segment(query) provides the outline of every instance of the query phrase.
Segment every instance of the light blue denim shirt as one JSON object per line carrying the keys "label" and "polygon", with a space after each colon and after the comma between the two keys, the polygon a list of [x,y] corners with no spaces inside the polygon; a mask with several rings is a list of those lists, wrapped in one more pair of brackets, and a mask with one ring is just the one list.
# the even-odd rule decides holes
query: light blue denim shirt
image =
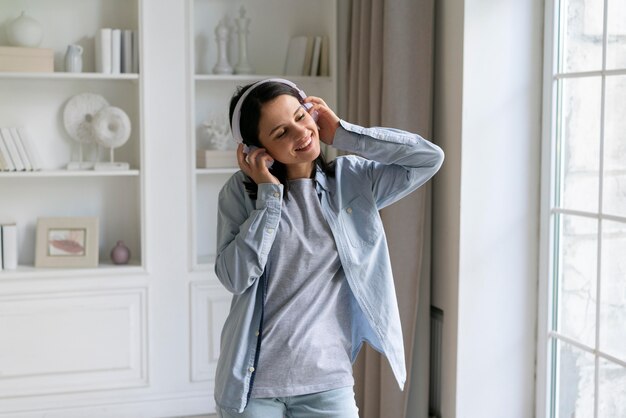
{"label": "light blue denim shirt", "polygon": [[[333,142],[335,148],[360,155],[341,156],[336,159],[335,177],[328,177],[319,169],[316,174],[316,186],[325,218],[331,229],[351,292],[352,332],[352,360],[354,362],[364,340],[386,356],[399,386],[403,388],[406,377],[403,339],[386,239],[378,211],[407,195],[430,179],[440,169],[444,156],[440,148],[415,134],[388,128],[365,128],[341,121]],[[233,295],[230,311],[221,334],[221,350],[216,372],[215,399],[218,406],[226,410],[242,412],[247,404],[254,379],[263,332],[263,307],[266,288],[264,270],[281,215],[283,185],[259,184],[256,202],[248,196],[243,185],[245,175],[240,170],[228,180],[219,194],[219,203],[215,271],[220,281]]]}

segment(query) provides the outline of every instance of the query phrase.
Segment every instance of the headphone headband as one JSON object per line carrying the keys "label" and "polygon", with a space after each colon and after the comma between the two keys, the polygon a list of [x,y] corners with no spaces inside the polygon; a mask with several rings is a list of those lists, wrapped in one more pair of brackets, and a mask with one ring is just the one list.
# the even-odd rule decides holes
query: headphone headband
{"label": "headphone headband", "polygon": [[303,90],[298,88],[296,84],[288,80],[280,78],[271,78],[258,81],[247,89],[238,100],[235,106],[232,117],[231,124],[231,128],[233,139],[238,143],[243,143],[243,139],[241,133],[240,126],[241,108],[245,100],[251,91],[260,85],[270,82],[275,82],[284,84],[297,90],[303,100],[307,97]]}

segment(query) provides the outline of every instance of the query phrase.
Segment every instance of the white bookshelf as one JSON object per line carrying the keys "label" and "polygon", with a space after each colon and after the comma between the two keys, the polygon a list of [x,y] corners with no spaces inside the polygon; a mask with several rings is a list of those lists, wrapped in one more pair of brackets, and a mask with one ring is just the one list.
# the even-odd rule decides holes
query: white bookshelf
{"label": "white bookshelf", "polygon": [[[0,72],[0,127],[21,127],[27,132],[32,146],[36,148],[41,160],[42,171],[0,172],[0,223],[16,222],[18,229],[18,269],[13,271],[0,271],[0,279],[17,278],[68,277],[73,275],[94,276],[141,269],[144,264],[143,234],[144,230],[143,183],[143,149],[142,74],[103,74],[95,72],[95,49],[94,38],[98,29],[105,27],[132,29],[141,34],[142,0],[86,0],[22,1],[0,0],[0,21],[7,23],[24,12],[41,23],[44,33],[40,47],[54,49],[54,73]],[[119,171],[69,170],[65,168],[69,162],[77,160],[78,145],[66,132],[63,123],[63,109],[69,99],[79,93],[93,93],[102,95],[110,105],[123,109],[130,118],[132,132],[129,140],[121,147],[114,150],[115,161],[129,162],[131,170]],[[98,216],[100,233],[99,248],[100,267],[95,269],[70,268],[40,269],[34,267],[36,222],[38,217],[67,217]],[[83,73],[64,72],[64,56],[69,43],[83,46]],[[118,240],[122,240],[130,247],[133,258],[128,266],[109,265],[109,252]],[[108,161],[108,149],[98,149],[96,145],[83,146],[84,161]],[[3,29],[0,33],[0,45],[9,45]]]}
{"label": "white bookshelf", "polygon": [[[203,121],[214,116],[228,119],[228,104],[236,88],[262,79],[275,77],[288,78],[309,94],[323,97],[330,106],[335,107],[337,102],[336,31],[336,0],[322,0],[313,2],[304,0],[267,0],[255,1],[247,0],[235,2],[227,0],[188,0],[189,53],[189,95],[191,111],[189,117],[189,161],[192,168],[189,178],[190,212],[190,270],[195,271],[212,270],[216,251],[216,225],[218,193],[224,183],[239,168],[195,168],[196,150],[207,147],[199,133]],[[215,38],[215,28],[223,17],[227,16],[234,28],[233,19],[238,17],[241,5],[246,9],[246,15],[250,20],[248,40],[248,60],[255,74],[241,75],[223,75],[213,74],[212,70],[217,60],[217,44]],[[330,43],[330,76],[323,77],[299,76],[284,76],[283,71],[290,37],[299,35],[328,35]],[[228,52],[230,65],[235,67],[238,57],[238,41],[236,31],[231,28]]]}

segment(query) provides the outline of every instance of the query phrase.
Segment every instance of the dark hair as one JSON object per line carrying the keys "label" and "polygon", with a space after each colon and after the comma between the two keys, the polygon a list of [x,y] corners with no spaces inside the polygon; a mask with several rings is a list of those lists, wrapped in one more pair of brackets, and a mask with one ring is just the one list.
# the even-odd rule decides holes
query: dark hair
{"label": "dark hair", "polygon": [[[241,106],[240,129],[241,134],[244,144],[258,147],[262,147],[259,137],[259,124],[262,106],[266,103],[271,101],[281,95],[289,95],[295,97],[301,104],[303,101],[297,90],[285,83],[271,81],[260,84],[251,91],[247,96]],[[275,161],[269,170],[284,186],[284,196],[287,197],[288,188],[287,173],[286,166],[279,161]],[[327,163],[322,152],[315,160],[311,176],[313,176],[318,167],[329,177],[334,177],[335,171],[334,163]],[[240,97],[256,83],[252,83],[242,87],[238,87],[230,102],[229,111],[229,120],[232,122],[234,110]],[[247,175],[244,184],[247,192],[254,201],[257,197],[258,185]]]}

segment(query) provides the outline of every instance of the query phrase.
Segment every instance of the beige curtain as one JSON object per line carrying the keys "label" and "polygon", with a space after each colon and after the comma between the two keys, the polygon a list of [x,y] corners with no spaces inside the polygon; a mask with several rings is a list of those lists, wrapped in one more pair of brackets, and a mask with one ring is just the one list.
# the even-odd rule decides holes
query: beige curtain
{"label": "beige curtain", "polygon": [[[339,64],[340,72],[339,110],[340,116],[351,122],[366,126],[389,126],[418,133],[431,140],[433,73],[434,0],[341,0],[339,7],[339,27],[344,29],[344,37],[339,39],[340,51],[348,51],[347,55],[340,54]],[[430,231],[429,224],[430,188],[426,186],[381,212],[387,234],[404,337],[408,379],[404,391],[400,391],[386,360],[368,346],[362,350],[354,366],[356,398],[362,418],[408,418],[428,416],[428,353],[430,289]]]}

